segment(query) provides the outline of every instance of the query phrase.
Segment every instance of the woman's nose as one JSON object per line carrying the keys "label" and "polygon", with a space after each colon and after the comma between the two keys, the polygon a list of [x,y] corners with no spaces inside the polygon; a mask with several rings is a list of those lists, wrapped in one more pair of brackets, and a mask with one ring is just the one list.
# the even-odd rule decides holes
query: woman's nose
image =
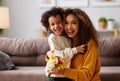
{"label": "woman's nose", "polygon": [[71,24],[68,24],[67,28],[70,29],[72,28]]}

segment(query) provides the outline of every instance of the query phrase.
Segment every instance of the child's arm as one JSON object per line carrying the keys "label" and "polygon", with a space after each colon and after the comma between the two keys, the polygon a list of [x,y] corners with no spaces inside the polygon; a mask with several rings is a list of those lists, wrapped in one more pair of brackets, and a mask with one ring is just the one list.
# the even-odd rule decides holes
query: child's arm
{"label": "child's arm", "polygon": [[[50,47],[50,49],[54,51],[53,55],[54,53],[55,55],[60,57],[64,59],[64,58],[68,58],[66,59],[70,58],[71,59],[74,55],[74,54],[78,53],[76,48],[70,48],[70,44],[68,43],[69,44],[69,48],[66,47],[64,50],[62,46],[63,40],[61,39],[58,38],[60,37],[56,38],[58,37],[53,34],[51,34],[48,38],[48,43]],[[69,42],[69,40],[64,41],[67,42]],[[61,42],[62,40],[62,44]],[[65,44],[65,46],[66,46],[66,45]],[[48,56],[49,56],[49,55],[48,54]]]}
{"label": "child's arm", "polygon": [[85,44],[72,48],[68,47],[70,48],[66,48],[62,50],[54,50],[54,54],[57,56],[60,56],[62,58],[71,60],[74,55],[79,53],[80,54],[85,54],[85,53],[87,49],[87,45]]}
{"label": "child's arm", "polygon": [[78,52],[78,53],[83,54],[85,54],[87,50],[87,44],[83,44],[81,45],[76,47],[76,48]]}
{"label": "child's arm", "polygon": [[[85,49],[84,46],[84,45],[79,46],[72,48],[68,47],[70,48],[66,48],[61,50],[62,46],[58,39],[56,37],[52,36],[51,35],[48,39],[48,44],[49,42],[50,49],[54,50],[54,53],[55,55],[65,59],[70,59],[71,61],[71,59],[74,55],[75,54],[79,53],[83,53]],[[69,42],[68,39],[67,41]],[[61,41],[62,41],[62,40],[61,39]]]}

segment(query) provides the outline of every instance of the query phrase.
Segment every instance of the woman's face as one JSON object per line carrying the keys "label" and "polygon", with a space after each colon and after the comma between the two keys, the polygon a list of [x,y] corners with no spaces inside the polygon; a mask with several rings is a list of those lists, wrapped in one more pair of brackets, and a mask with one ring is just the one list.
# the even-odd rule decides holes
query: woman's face
{"label": "woman's face", "polygon": [[77,35],[79,31],[79,21],[77,17],[73,14],[69,14],[65,19],[65,30],[68,36],[68,37],[73,38],[75,38]]}

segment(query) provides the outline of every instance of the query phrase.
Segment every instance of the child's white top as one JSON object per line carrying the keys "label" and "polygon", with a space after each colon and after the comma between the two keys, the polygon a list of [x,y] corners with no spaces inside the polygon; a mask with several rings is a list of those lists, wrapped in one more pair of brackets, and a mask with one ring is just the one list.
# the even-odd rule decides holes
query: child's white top
{"label": "child's white top", "polygon": [[[68,38],[64,36],[58,36],[52,33],[52,34],[49,35],[48,39],[48,43],[50,47],[50,50],[54,50],[54,53],[55,55],[60,57],[63,58],[66,64],[66,67],[69,68],[71,63],[71,59],[73,58],[74,54],[77,54],[77,49],[75,48],[71,48],[71,40]],[[53,74],[50,76],[55,77],[63,77],[65,76],[59,75],[55,75]]]}
{"label": "child's white top", "polygon": [[74,54],[77,54],[77,49],[75,48],[71,48],[71,43],[70,39],[64,36],[58,36],[52,33],[52,35],[51,33],[49,37],[48,38],[48,43],[50,47],[51,50],[55,50],[54,54],[57,56],[59,56],[64,59],[67,65],[67,69],[68,68],[70,67],[71,59],[73,58]]}

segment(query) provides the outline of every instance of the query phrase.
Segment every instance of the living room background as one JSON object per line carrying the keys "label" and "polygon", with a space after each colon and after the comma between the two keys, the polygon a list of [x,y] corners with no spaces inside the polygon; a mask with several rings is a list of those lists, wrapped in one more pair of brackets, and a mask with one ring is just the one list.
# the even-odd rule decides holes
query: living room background
{"label": "living room background", "polygon": [[[3,6],[7,6],[9,8],[10,18],[10,27],[9,29],[5,29],[3,33],[3,36],[7,37],[22,38],[36,38],[40,37],[40,28],[42,27],[40,23],[41,14],[45,11],[51,8],[40,8],[40,0],[1,0],[1,5]],[[120,15],[119,17],[120,11],[120,6],[114,6],[104,7],[106,6],[102,7],[93,7],[89,6],[87,7],[81,7],[82,9],[86,11],[87,15],[88,14],[92,21],[94,25],[97,30],[99,29],[98,25],[98,21],[99,17],[102,17],[103,16],[107,18],[114,18],[116,23],[116,27],[120,28]],[[108,32],[106,35],[106,32],[102,32],[102,36],[105,37],[113,37],[113,32]],[[75,5],[74,3],[73,5]]]}

